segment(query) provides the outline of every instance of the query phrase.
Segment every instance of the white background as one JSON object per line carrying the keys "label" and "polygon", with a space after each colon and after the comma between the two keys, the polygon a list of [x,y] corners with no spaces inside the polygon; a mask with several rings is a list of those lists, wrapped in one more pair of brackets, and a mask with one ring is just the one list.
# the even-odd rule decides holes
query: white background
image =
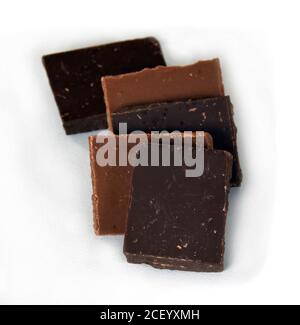
{"label": "white background", "polygon": [[[299,303],[300,279],[299,245],[300,241],[299,184],[299,132],[300,128],[299,81],[299,1],[175,1],[113,1],[61,1],[10,1],[1,1],[0,22],[0,211],[0,303],[77,304],[227,304]],[[40,58],[44,54],[124,39],[154,35],[160,40],[168,64],[186,64],[202,58],[221,57],[226,93],[231,95],[235,110],[241,161],[245,177],[242,188],[233,190],[231,194],[226,239],[226,271],[220,274],[210,274],[156,270],[148,266],[127,264],[122,252],[122,237],[96,237],[92,230],[91,187],[87,135],[65,136]]]}

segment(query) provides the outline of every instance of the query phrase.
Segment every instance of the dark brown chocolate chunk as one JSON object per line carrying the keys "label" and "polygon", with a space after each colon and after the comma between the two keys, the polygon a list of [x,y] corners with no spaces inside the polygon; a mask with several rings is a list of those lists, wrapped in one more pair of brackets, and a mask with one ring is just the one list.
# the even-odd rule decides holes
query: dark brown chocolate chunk
{"label": "dark brown chocolate chunk", "polygon": [[240,166],[237,148],[237,131],[233,117],[233,110],[229,95],[225,97],[219,97],[204,99],[189,100],[174,102],[157,103],[126,108],[119,112],[113,114],[112,118],[113,124],[113,129],[115,133],[119,133],[119,123],[126,122],[128,133],[138,129],[146,132],[166,130],[170,132],[174,130],[183,131],[188,130],[192,131],[201,130],[211,134],[214,141],[214,148],[229,151],[233,156],[233,169],[231,182],[232,186],[240,186],[242,179],[242,174]]}
{"label": "dark brown chocolate chunk", "polygon": [[109,130],[112,130],[111,114],[119,111],[126,107],[131,106],[160,102],[180,100],[186,99],[214,97],[224,95],[224,89],[222,79],[220,64],[218,58],[213,60],[199,61],[194,64],[183,66],[158,67],[151,69],[145,69],[138,72],[120,75],[103,77],[102,82],[106,106]]}
{"label": "dark brown chocolate chunk", "polygon": [[146,263],[158,268],[162,268],[193,271],[218,272],[224,269],[224,237],[226,218],[228,207],[228,193],[230,189],[230,181],[232,165],[232,157],[230,153],[223,151],[216,151],[205,151],[205,170],[203,175],[199,177],[185,177],[185,167],[172,166],[168,167],[136,167],[133,172],[132,193],[124,244],[124,252],[129,263]]}
{"label": "dark brown chocolate chunk", "polygon": [[149,38],[139,39],[103,45],[44,56],[43,63],[46,69],[49,80],[63,123],[66,133],[70,134],[95,130],[107,127],[104,100],[100,80],[102,76],[113,75],[138,71],[144,68],[152,68],[158,65],[166,65],[158,41],[154,38]]}

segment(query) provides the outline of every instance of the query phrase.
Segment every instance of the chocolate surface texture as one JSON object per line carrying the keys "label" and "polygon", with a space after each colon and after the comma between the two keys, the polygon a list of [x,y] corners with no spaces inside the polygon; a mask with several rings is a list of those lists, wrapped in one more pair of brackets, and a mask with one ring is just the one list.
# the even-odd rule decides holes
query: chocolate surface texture
{"label": "chocolate surface texture", "polygon": [[114,75],[138,71],[145,68],[152,68],[158,65],[166,65],[159,44],[155,38],[149,37],[150,38],[138,39],[103,45],[44,56],[42,60],[46,70],[49,80],[60,114],[66,133],[70,134],[95,130],[107,127],[104,99],[100,80],[102,76],[109,75]]}
{"label": "chocolate surface texture", "polygon": [[[104,235],[123,234],[125,230],[130,198],[133,167],[131,166],[119,166],[117,161],[117,166],[99,166],[97,163],[97,151],[103,144],[97,143],[97,136],[89,136],[89,142],[90,156],[92,183],[93,222],[96,235]],[[205,148],[209,149],[213,149],[213,141],[211,136],[205,132],[204,139]],[[133,145],[135,144],[128,144],[128,151]],[[121,135],[116,138],[123,137],[127,137],[127,135]],[[118,141],[117,143],[117,150],[118,148]]]}
{"label": "chocolate surface texture", "polygon": [[224,270],[224,235],[228,203],[228,193],[230,189],[230,182],[232,166],[232,157],[230,153],[224,151],[209,150],[205,151],[205,170],[203,176],[189,178],[185,177],[185,167],[136,167],[133,174],[132,185],[132,193],[124,244],[124,252],[129,263],[145,263],[157,268],[164,268],[191,271],[218,272]]}
{"label": "chocolate surface texture", "polygon": [[102,167],[98,165],[96,159],[97,151],[101,146],[103,144],[97,143],[97,136],[90,136],[89,139],[90,157],[91,169],[93,192],[92,196],[93,210],[93,218],[94,230],[97,235],[124,234],[128,209],[133,167],[129,166],[106,166]]}
{"label": "chocolate surface texture", "polygon": [[220,64],[218,58],[213,60],[199,61],[194,64],[185,66],[162,67],[158,67],[151,69],[145,69],[138,72],[114,76],[107,76],[102,78],[102,84],[106,106],[108,122],[108,126],[112,131],[112,114],[121,110],[125,107],[150,103],[188,99],[223,96],[224,92]]}
{"label": "chocolate surface texture", "polygon": [[229,96],[212,98],[189,100],[173,102],[157,103],[147,105],[143,105],[125,108],[113,115],[113,129],[116,134],[119,130],[119,123],[126,122],[128,133],[138,129],[146,132],[166,130],[170,132],[174,130],[183,131],[189,130],[190,131],[202,130],[211,134],[214,140],[214,148],[229,151],[233,156],[233,169],[231,182],[232,186],[240,186],[242,179],[242,174],[240,166],[237,148],[237,129],[234,122],[233,113],[233,108]]}

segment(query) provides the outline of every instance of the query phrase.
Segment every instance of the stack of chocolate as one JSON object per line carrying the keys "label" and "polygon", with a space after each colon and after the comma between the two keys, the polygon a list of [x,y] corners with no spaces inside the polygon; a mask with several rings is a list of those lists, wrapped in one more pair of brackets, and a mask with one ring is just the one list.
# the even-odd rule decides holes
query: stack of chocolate
{"label": "stack of chocolate", "polygon": [[[97,160],[97,152],[104,144],[99,143],[96,136],[89,137],[90,155],[92,172],[94,228],[97,235],[125,234],[124,243],[124,252],[129,263],[146,263],[158,268],[198,271],[216,272],[224,270],[224,236],[230,186],[240,186],[242,179],[237,150],[236,129],[233,118],[233,109],[229,97],[224,94],[220,64],[218,59],[197,62],[186,66],[165,66],[165,61],[158,41],[153,38],[146,38],[44,56],[43,60],[60,113],[66,133],[70,134],[94,130],[108,127],[117,137],[117,147],[121,141],[127,141],[128,134],[123,134],[119,129],[120,123],[127,123],[127,133],[139,130],[149,134],[153,131],[204,131],[204,173],[198,177],[186,177],[186,165],[178,166],[174,163],[167,167],[160,163],[156,166],[100,166]],[[176,149],[175,141],[171,141],[171,151]]]}

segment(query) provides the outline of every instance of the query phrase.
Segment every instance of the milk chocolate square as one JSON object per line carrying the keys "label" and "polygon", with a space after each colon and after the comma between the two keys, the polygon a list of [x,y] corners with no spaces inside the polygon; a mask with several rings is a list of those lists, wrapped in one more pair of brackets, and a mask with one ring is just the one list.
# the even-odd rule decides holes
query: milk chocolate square
{"label": "milk chocolate square", "polygon": [[204,174],[199,177],[185,177],[185,166],[153,167],[136,167],[133,174],[132,185],[132,194],[124,243],[124,252],[129,263],[145,263],[157,268],[162,268],[191,271],[218,272],[224,269],[224,238],[226,218],[228,207],[228,193],[230,189],[230,182],[232,166],[232,157],[230,153],[223,151],[210,150],[205,152],[205,167]]}
{"label": "milk chocolate square", "polygon": [[[130,165],[126,166],[99,166],[97,162],[97,151],[103,144],[97,142],[97,136],[89,136],[90,160],[93,192],[92,196],[93,210],[93,218],[94,230],[97,235],[124,234],[129,203],[131,184],[131,180],[133,169]],[[118,149],[118,141],[117,145],[116,149]]]}
{"label": "milk chocolate square", "polygon": [[199,61],[193,64],[185,66],[159,67],[148,69],[133,73],[103,77],[102,84],[106,106],[108,122],[108,126],[112,131],[112,124],[113,114],[122,110],[123,108],[142,104],[148,104],[157,102],[172,101],[187,99],[201,98],[223,96],[224,92],[220,64],[218,58],[213,60]]}
{"label": "milk chocolate square", "polygon": [[49,80],[60,114],[66,133],[71,134],[106,128],[106,119],[104,99],[100,80],[102,76],[111,75],[115,75],[137,71],[146,68],[152,68],[158,65],[166,65],[158,41],[154,38],[150,37],[148,38],[131,40],[81,49],[66,52],[47,55],[43,57],[43,61]]}
{"label": "milk chocolate square", "polygon": [[[127,141],[127,135],[116,136],[116,166],[100,166],[97,157],[97,151],[105,144],[97,142],[97,136],[89,136],[90,162],[91,166],[92,188],[93,220],[95,235],[106,235],[123,234],[125,230],[128,211],[131,189],[131,185],[133,169],[132,165],[120,166],[118,157],[119,141],[121,137]],[[209,150],[213,149],[213,141],[211,136],[207,132],[204,135],[204,146]],[[129,151],[135,144],[128,143],[127,150]],[[148,135],[149,142],[151,139],[149,135]],[[148,158],[151,159],[150,153]],[[193,135],[193,139],[195,139],[195,135]]]}

